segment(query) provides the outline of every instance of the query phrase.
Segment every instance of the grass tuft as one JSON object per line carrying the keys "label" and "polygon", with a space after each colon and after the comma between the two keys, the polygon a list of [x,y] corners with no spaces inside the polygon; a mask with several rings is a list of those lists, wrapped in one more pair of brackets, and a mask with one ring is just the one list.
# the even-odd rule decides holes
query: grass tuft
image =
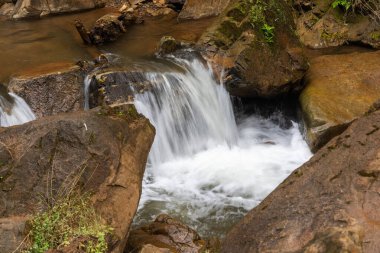
{"label": "grass tuft", "polygon": [[97,215],[88,195],[72,194],[57,201],[54,206],[45,211],[38,214],[31,220],[31,230],[29,234],[30,246],[25,252],[30,253],[42,253],[50,249],[58,249],[69,245],[75,238],[82,237],[86,237],[91,238],[86,245],[82,245],[85,253],[103,253],[107,252],[108,248],[106,237],[111,234],[113,229],[103,223],[101,217]]}

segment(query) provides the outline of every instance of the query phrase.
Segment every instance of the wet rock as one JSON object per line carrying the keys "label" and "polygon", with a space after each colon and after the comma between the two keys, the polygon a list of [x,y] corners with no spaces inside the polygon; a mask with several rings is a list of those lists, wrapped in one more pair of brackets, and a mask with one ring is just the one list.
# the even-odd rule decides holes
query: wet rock
{"label": "wet rock", "polygon": [[152,86],[143,73],[136,71],[131,70],[107,68],[91,74],[90,93],[89,100],[89,104],[90,108],[102,105],[106,105],[128,103],[133,102],[135,94],[142,93],[151,89]]}
{"label": "wet rock", "polygon": [[[212,63],[217,73],[225,70],[226,77],[225,81],[226,87],[232,95],[243,97],[257,97],[272,98],[281,94],[296,92],[302,89],[301,81],[308,67],[300,42],[294,32],[295,26],[293,19],[291,7],[286,1],[259,1],[255,4],[244,0],[233,1],[226,10],[211,27],[203,35],[198,43],[204,50],[203,55]],[[250,14],[257,11],[255,15]]]}
{"label": "wet rock", "polygon": [[18,95],[24,99],[30,107],[37,117],[41,117],[50,115],[54,115],[63,112],[67,112],[81,110],[84,105],[84,95],[83,90],[84,74],[78,66],[68,63],[59,63],[55,64],[52,64],[40,66],[21,73],[11,79],[7,89]]}
{"label": "wet rock", "polygon": [[204,249],[205,243],[195,231],[179,221],[174,219],[167,215],[161,213],[153,223],[131,231],[127,244],[126,252],[144,252],[143,249],[150,253],[155,251],[147,251],[148,245],[152,245],[156,248],[160,248],[161,252],[165,252],[161,249],[166,249],[166,252],[180,253],[196,253],[200,252]]}
{"label": "wet rock", "polygon": [[[78,192],[92,193],[91,199],[97,212],[113,230],[116,241],[113,253],[121,253],[125,246],[127,234],[138,205],[141,191],[141,184],[148,155],[154,136],[154,129],[147,119],[138,114],[132,105],[125,105],[116,107],[100,109],[93,111],[69,113],[46,117],[23,125],[2,129],[0,133],[0,157],[4,157],[8,153],[12,154],[6,159],[2,159],[0,167],[0,244],[0,252],[12,252],[20,243],[23,238],[19,234],[22,229],[24,218],[46,208],[46,201],[51,201],[66,189],[71,189],[73,182],[78,181],[75,187]],[[22,217],[19,223],[16,217]],[[11,238],[5,242],[6,238]]]}
{"label": "wet rock", "polygon": [[[310,48],[322,48],[343,45],[350,42],[370,45],[375,48],[380,48],[380,19],[379,21],[380,2],[374,0],[374,6],[370,7],[377,13],[377,17],[372,18],[368,11],[361,8],[356,5],[352,10],[352,6],[347,10],[338,6],[334,8],[333,5],[334,0],[321,1],[313,0],[300,0],[295,2],[295,8],[298,9],[297,14],[298,16],[296,20],[297,26],[297,33],[300,37],[301,42]],[[363,1],[367,6],[369,1]],[[360,3],[361,1],[354,1]]]}
{"label": "wet rock", "polygon": [[346,129],[350,122],[366,113],[376,101],[380,99],[380,51],[375,52],[357,53],[342,55],[319,56],[311,61],[311,66],[305,80],[306,87],[301,94],[300,99],[301,106],[305,121],[307,139],[310,146],[314,151],[327,143],[330,139],[339,134]]}
{"label": "wet rock", "polygon": [[81,37],[86,44],[91,44],[98,45],[110,42],[116,41],[122,34],[126,32],[128,27],[136,23],[144,22],[133,14],[134,13],[125,12],[123,13],[115,13],[107,14],[98,19],[95,23],[93,27],[89,33],[79,19],[75,21],[75,26]]}
{"label": "wet rock", "polygon": [[219,15],[226,8],[230,1],[231,0],[218,0],[214,1],[194,0],[186,0],[186,1],[178,17],[181,20],[187,20],[191,19],[191,20],[210,17]]}
{"label": "wet rock", "polygon": [[172,53],[177,50],[181,48],[181,43],[177,41],[171,36],[166,36],[162,37],[159,43],[159,47],[158,54],[163,55]]}
{"label": "wet rock", "polygon": [[15,9],[15,13],[13,16],[14,19],[45,16],[51,14],[57,14],[77,11],[91,9],[105,5],[101,2],[96,0],[75,0],[71,1],[59,0],[18,0]]}
{"label": "wet rock", "polygon": [[357,252],[376,253],[380,247],[380,197],[378,193],[380,189],[380,110],[357,120],[344,132],[330,141],[327,145],[318,151],[310,161],[295,171],[263,201],[246,215],[241,222],[230,231],[222,244],[222,252],[237,252],[241,253],[250,252],[285,252],[293,253],[304,252]]}

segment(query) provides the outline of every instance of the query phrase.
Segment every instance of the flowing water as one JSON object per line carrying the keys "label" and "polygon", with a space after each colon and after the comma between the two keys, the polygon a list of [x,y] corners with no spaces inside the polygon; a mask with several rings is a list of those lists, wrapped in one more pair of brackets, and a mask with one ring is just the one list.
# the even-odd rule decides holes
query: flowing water
{"label": "flowing water", "polygon": [[281,115],[277,114],[267,119],[256,115],[245,116],[236,123],[230,97],[222,84],[215,83],[210,67],[195,59],[189,61],[176,59],[175,61],[184,71],[151,72],[145,75],[153,84],[153,89],[149,92],[137,95],[135,101],[136,109],[150,119],[157,131],[155,141],[151,150],[145,176],[139,211],[135,220],[137,224],[148,222],[160,213],[165,212],[177,217],[198,230],[203,235],[222,235],[248,211],[255,206],[264,198],[294,170],[310,158],[311,154],[299,130],[297,123],[293,122],[289,128],[281,128],[277,122]]}
{"label": "flowing water", "polygon": [[[144,77],[154,85],[149,92],[135,95],[135,107],[152,121],[157,131],[154,144],[150,153],[143,184],[143,190],[138,213],[135,219],[136,224],[150,223],[156,215],[164,212],[179,218],[206,236],[222,235],[245,214],[264,198],[296,168],[310,158],[311,154],[300,132],[296,122],[292,122],[288,128],[281,127],[277,120],[284,120],[280,113],[267,117],[251,114],[236,118],[231,100],[222,83],[216,82],[208,65],[192,57],[191,60],[170,59],[170,64],[163,67],[158,62],[150,63],[156,67],[143,66]],[[9,22],[0,22],[0,50],[2,51],[0,77],[1,82],[7,81],[11,75],[37,65],[92,59],[101,52],[113,53],[128,59],[126,65],[136,64],[136,59],[145,59],[155,51],[159,38],[164,35],[171,35],[180,40],[195,41],[209,24],[211,20],[204,20],[185,23],[178,23],[174,20],[147,19],[143,26],[134,26],[117,42],[97,48],[83,45],[73,26],[73,19],[80,18],[88,26],[110,10],[103,9],[94,11],[31,21]],[[0,96],[0,126],[20,124],[34,119],[33,113],[22,99],[13,94]],[[86,109],[90,107],[88,93],[90,78],[85,81]]]}
{"label": "flowing water", "polygon": [[35,115],[24,100],[20,97],[12,93],[7,94],[9,95],[1,96],[0,94],[0,127],[7,127],[22,124],[30,121],[35,119]]}

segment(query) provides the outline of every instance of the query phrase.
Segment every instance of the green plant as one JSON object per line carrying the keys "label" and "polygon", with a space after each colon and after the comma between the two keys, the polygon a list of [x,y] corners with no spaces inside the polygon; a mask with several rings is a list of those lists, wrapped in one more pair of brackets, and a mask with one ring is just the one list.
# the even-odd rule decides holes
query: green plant
{"label": "green plant", "polygon": [[343,7],[347,12],[349,9],[352,5],[352,4],[351,0],[336,0],[332,3],[332,7],[335,8],[339,7],[339,6]]}
{"label": "green plant", "polygon": [[53,206],[48,208],[47,210],[36,215],[31,222],[31,230],[29,234],[30,246],[26,251],[28,253],[42,253],[49,249],[53,249],[69,245],[72,240],[78,237],[88,237],[93,239],[83,246],[87,253],[106,253],[108,246],[106,240],[106,236],[112,232],[112,228],[103,224],[101,218],[97,215],[88,195],[72,194],[64,198],[58,200]]}
{"label": "green plant", "polygon": [[271,43],[275,42],[274,41],[274,37],[275,35],[274,33],[275,27],[273,26],[271,26],[266,23],[264,23],[261,28],[262,31],[264,35],[266,42]]}

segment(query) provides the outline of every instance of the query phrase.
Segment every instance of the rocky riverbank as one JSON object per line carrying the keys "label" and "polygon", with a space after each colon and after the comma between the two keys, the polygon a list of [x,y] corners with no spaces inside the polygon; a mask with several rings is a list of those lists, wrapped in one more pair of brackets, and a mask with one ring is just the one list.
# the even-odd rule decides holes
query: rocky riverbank
{"label": "rocky riverbank", "polygon": [[[92,57],[77,56],[68,61],[50,61],[12,73],[6,86],[1,87],[0,114],[9,113],[16,104],[14,96],[24,99],[37,119],[20,125],[0,128],[0,244],[0,252],[40,252],[61,253],[88,252],[139,253],[170,252],[176,253],[259,252],[377,252],[380,247],[379,184],[380,150],[380,20],[378,0],[364,1],[270,0],[234,0],[200,1],[195,0],[67,1],[46,2],[20,0],[0,2],[0,15],[8,19],[7,24],[24,24],[26,28],[38,21],[25,18],[55,19],[46,16],[106,7],[113,7],[89,22],[72,21],[69,34],[77,47]],[[155,183],[154,173],[143,172],[159,158],[166,160],[165,145],[161,145],[162,153],[147,162],[156,131],[152,124],[159,122],[170,129],[163,129],[184,140],[182,146],[169,139],[167,146],[177,145],[171,155],[177,160],[188,158],[199,167],[204,166],[193,156],[175,156],[181,149],[191,154],[208,149],[214,140],[220,147],[227,142],[230,150],[243,147],[234,116],[244,101],[256,101],[256,106],[276,105],[280,101],[289,101],[298,108],[298,121],[311,150],[315,153],[311,160],[292,172],[272,193],[257,200],[256,192],[248,191],[238,197],[234,186],[212,182],[198,187],[206,195],[216,195],[234,199],[222,212],[248,212],[241,200],[258,204],[222,238],[215,238],[197,232],[177,219],[176,214],[152,216],[149,224],[133,226],[144,183]],[[219,99],[202,98],[200,90],[207,78],[220,79],[231,96],[237,101],[234,115],[229,101],[222,101],[228,106],[219,106],[225,94],[218,89],[206,91]],[[217,121],[219,127],[207,129],[212,137],[203,147],[193,147],[191,138],[205,139],[209,136],[193,134],[189,129],[208,128],[224,109],[232,117]],[[256,154],[280,144],[263,133],[257,134],[259,148]],[[148,104],[141,105],[143,100],[158,106],[149,120],[137,112],[135,106],[146,111]],[[192,107],[197,103],[217,109],[206,117]],[[145,52],[136,64],[136,58],[128,58],[135,48]],[[124,50],[126,41],[143,29],[147,29]],[[278,124],[280,129],[292,129],[296,123],[289,120],[286,124]],[[161,121],[156,118],[164,108],[171,117]],[[243,177],[254,180],[260,175],[249,170]],[[185,90],[176,88],[181,82],[195,86]],[[159,200],[150,204],[155,209],[165,206]],[[35,39],[26,39],[22,44],[35,46]],[[159,188],[159,196],[176,195]],[[355,44],[349,52],[341,49],[347,44]],[[37,31],[45,34],[41,40],[49,39],[50,31]],[[197,67],[184,65],[196,58]],[[199,101],[183,94],[199,94]],[[168,135],[157,125],[158,136]],[[168,31],[175,23],[180,31]],[[230,168],[230,178],[239,168]],[[273,173],[270,165],[264,173]],[[187,215],[192,216],[193,209],[187,209]],[[300,160],[295,159],[286,162],[295,164]],[[231,120],[234,127],[224,126]],[[200,69],[205,73],[191,73]],[[207,222],[207,217],[202,217],[201,222]],[[14,33],[23,35],[22,29]],[[275,165],[278,176],[281,170]],[[218,174],[216,180],[224,181]],[[283,130],[280,135],[291,132]]]}

